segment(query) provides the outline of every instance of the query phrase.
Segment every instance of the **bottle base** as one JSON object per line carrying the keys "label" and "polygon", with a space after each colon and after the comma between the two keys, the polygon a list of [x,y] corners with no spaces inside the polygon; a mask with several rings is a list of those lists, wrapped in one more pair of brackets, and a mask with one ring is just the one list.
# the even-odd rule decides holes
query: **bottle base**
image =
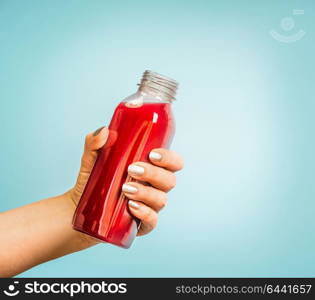
{"label": "bottle base", "polygon": [[89,236],[94,238],[96,240],[102,243],[109,243],[114,245],[125,249],[129,249],[132,243],[124,244],[115,242],[111,239],[109,239],[105,237],[93,234],[89,233],[91,232],[86,231],[80,227],[78,227],[74,225],[72,225],[72,228],[75,230],[85,234]]}

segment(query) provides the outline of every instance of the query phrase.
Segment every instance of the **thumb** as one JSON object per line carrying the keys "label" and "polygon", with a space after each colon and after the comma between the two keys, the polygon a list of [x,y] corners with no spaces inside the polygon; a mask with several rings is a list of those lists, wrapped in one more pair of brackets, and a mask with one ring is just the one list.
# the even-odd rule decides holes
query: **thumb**
{"label": "thumb", "polygon": [[93,133],[90,133],[86,136],[85,141],[84,152],[82,156],[80,169],[78,177],[74,188],[70,190],[70,195],[76,206],[82,194],[91,172],[95,162],[98,154],[97,150],[104,146],[108,138],[109,131],[106,127],[102,127],[98,129]]}
{"label": "thumb", "polygon": [[83,154],[81,161],[81,167],[80,172],[90,172],[94,165],[95,161],[97,157],[97,150],[104,146],[108,138],[109,132],[108,128],[104,126],[93,132],[88,134],[85,139],[84,153]]}

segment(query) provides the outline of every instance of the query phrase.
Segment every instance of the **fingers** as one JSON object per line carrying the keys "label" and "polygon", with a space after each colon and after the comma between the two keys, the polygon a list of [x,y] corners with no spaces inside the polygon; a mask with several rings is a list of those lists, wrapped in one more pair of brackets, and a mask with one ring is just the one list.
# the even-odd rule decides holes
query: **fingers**
{"label": "fingers", "polygon": [[176,179],[175,175],[171,172],[163,168],[155,166],[149,163],[141,162],[136,162],[128,167],[128,174],[135,179],[142,181],[148,182],[149,183],[156,188],[165,192],[167,192],[176,186]]}
{"label": "fingers", "polygon": [[154,149],[150,152],[149,157],[152,163],[158,166],[163,167],[173,172],[178,171],[182,169],[184,165],[183,160],[176,152],[167,149],[161,148],[156,148],[158,149]]}
{"label": "fingers", "polygon": [[138,232],[138,236],[146,234],[153,230],[156,227],[158,219],[158,215],[157,212],[143,203],[138,201],[130,200],[129,199],[128,204],[131,213],[137,218],[141,221],[141,226]]}
{"label": "fingers", "polygon": [[184,164],[182,158],[176,153],[166,149],[158,148],[151,151],[149,156],[150,160],[153,164],[144,162],[135,162],[128,167],[128,174],[133,178],[139,181],[150,183],[153,186],[147,186],[137,182],[128,182],[123,185],[122,189],[126,197],[129,199],[128,204],[130,211],[133,215],[141,221],[141,225],[138,232],[138,235],[143,235],[149,233],[157,225],[158,217],[158,212],[166,205],[167,199],[167,192],[176,186],[176,178],[173,172],[181,170]]}
{"label": "fingers", "polygon": [[157,212],[158,212],[164,207],[165,207],[167,200],[167,194],[164,192],[153,187],[144,185],[136,182],[128,182],[128,183],[123,184],[122,189],[127,198],[130,199],[140,201],[150,207]]}

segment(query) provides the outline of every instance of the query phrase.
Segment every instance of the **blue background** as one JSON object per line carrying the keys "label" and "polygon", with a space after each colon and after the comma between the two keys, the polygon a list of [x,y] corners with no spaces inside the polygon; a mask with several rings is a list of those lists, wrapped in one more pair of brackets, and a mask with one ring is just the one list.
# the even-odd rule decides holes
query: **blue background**
{"label": "blue background", "polygon": [[[1,211],[9,209],[64,192],[74,184],[79,166],[85,134],[108,122],[118,101],[134,92],[144,69],[151,69],[176,79],[181,83],[174,109],[177,120],[177,133],[172,148],[184,155],[186,167],[178,176],[178,186],[171,192],[168,207],[161,213],[159,226],[151,235],[137,239],[131,249],[125,250],[109,245],[102,245],[44,264],[25,272],[20,276],[89,276],[150,276],[314,276],[315,258],[315,191],[314,187],[315,151],[314,87],[315,53],[314,33],[315,23],[315,1],[199,1],[34,1],[18,1],[0,0],[0,78],[1,154],[0,159]],[[302,28],[307,34],[295,43],[281,43],[269,35],[271,28],[284,35],[293,34]],[[295,21],[295,27],[287,33],[280,26],[281,18],[291,16]],[[305,15],[292,15],[292,9],[305,9]]]}

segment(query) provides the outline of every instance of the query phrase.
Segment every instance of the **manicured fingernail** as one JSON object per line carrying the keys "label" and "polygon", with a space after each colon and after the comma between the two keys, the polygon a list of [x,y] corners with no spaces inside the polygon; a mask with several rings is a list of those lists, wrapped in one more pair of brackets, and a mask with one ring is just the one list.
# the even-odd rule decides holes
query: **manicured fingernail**
{"label": "manicured fingernail", "polygon": [[162,159],[162,155],[160,153],[152,151],[151,153],[150,151],[149,157],[151,160],[156,161],[160,161]]}
{"label": "manicured fingernail", "polygon": [[136,165],[130,165],[128,168],[128,172],[129,172],[136,175],[142,175],[144,172],[144,168],[140,166]]}
{"label": "manicured fingernail", "polygon": [[137,209],[141,206],[135,202],[131,200],[128,201],[130,202],[128,202],[131,207]]}
{"label": "manicured fingernail", "polygon": [[103,126],[99,128],[93,133],[93,136],[97,136],[105,126]]}
{"label": "manicured fingernail", "polygon": [[135,193],[139,190],[137,188],[131,185],[127,184],[123,184],[122,188],[123,192],[130,193]]}

